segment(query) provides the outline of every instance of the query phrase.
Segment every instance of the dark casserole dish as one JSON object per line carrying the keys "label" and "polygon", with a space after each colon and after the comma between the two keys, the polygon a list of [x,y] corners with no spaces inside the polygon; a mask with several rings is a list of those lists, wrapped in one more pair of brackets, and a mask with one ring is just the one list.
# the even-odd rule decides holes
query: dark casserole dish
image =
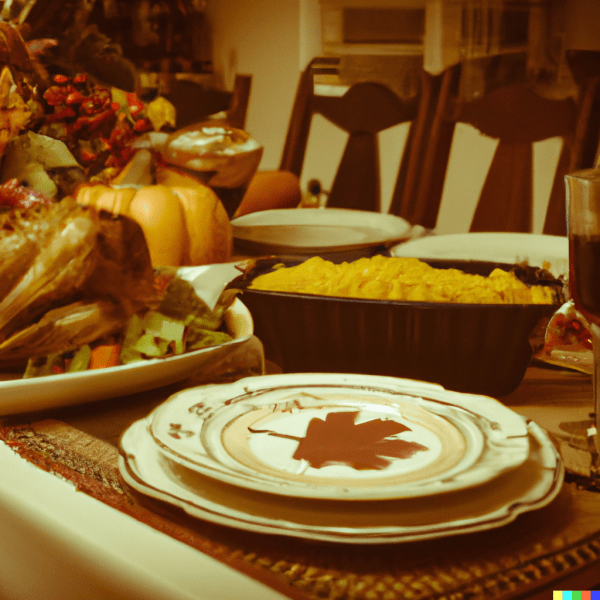
{"label": "dark casserole dish", "polygon": [[252,314],[256,334],[264,344],[266,357],[287,372],[348,372],[402,377],[438,383],[450,390],[500,397],[511,392],[521,383],[533,353],[530,339],[535,332],[542,332],[547,321],[562,303],[563,282],[537,268],[497,263],[473,261],[424,260],[435,268],[456,268],[468,273],[487,276],[496,268],[512,271],[525,283],[554,286],[557,300],[554,304],[461,304],[457,303],[373,300],[258,290],[249,287],[255,278],[272,270],[275,265],[294,266],[303,260],[272,257],[250,262],[244,273],[228,285],[243,291],[243,301]]}

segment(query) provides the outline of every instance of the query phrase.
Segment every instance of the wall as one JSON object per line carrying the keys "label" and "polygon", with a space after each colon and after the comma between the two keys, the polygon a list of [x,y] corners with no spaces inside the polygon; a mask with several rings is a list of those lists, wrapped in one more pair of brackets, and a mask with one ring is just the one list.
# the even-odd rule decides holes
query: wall
{"label": "wall", "polygon": [[277,169],[280,160],[299,75],[312,56],[320,53],[319,24],[318,20],[319,10],[318,0],[222,0],[208,0],[207,15],[211,25],[214,68],[226,88],[231,89],[235,73],[248,73],[253,75],[251,97],[245,129],[265,148],[260,170]]}

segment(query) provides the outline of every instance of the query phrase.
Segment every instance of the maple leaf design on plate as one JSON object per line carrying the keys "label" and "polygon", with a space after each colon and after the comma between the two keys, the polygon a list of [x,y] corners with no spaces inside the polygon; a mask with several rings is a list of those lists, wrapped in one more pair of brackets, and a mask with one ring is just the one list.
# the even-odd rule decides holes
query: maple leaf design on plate
{"label": "maple leaf design on plate", "polygon": [[304,438],[271,432],[254,430],[254,433],[268,433],[275,436],[298,440],[299,444],[293,456],[294,459],[307,461],[311,467],[318,469],[330,465],[346,465],[358,470],[380,470],[385,468],[392,462],[387,458],[408,459],[418,452],[428,450],[426,446],[415,442],[389,437],[411,430],[407,425],[391,420],[375,419],[358,424],[354,423],[359,412],[330,412],[325,419],[314,418],[310,421]]}

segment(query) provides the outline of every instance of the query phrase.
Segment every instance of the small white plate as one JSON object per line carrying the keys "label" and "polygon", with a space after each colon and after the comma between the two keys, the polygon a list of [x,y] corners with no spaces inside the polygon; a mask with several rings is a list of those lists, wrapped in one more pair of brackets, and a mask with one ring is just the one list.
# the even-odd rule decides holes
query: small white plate
{"label": "small white plate", "polygon": [[235,241],[240,247],[264,253],[301,253],[346,251],[382,245],[389,245],[410,237],[411,225],[405,220],[397,216],[376,212],[336,208],[305,208],[301,209],[277,209],[255,212],[232,220],[233,234]]}
{"label": "small white plate", "polygon": [[229,485],[201,475],[170,460],[161,453],[148,432],[148,420],[144,419],[134,423],[122,436],[119,466],[125,481],[139,492],[182,509],[192,517],[252,532],[285,535],[302,538],[354,544],[410,542],[489,530],[510,523],[520,514],[541,508],[551,502],[561,489],[564,477],[564,468],[558,452],[546,434],[534,423],[528,423],[531,451],[526,461],[519,467],[475,488],[421,498],[351,502],[282,497]]}
{"label": "small white plate", "polygon": [[149,432],[163,453],[186,468],[233,485],[286,496],[340,500],[391,499],[428,496],[478,485],[522,464],[529,454],[528,435],[523,418],[491,398],[450,392],[437,385],[396,378],[347,374],[288,374],[246,378],[231,384],[187,389],[174,395],[154,411],[149,422]]}
{"label": "small white plate", "polygon": [[[241,300],[237,299],[225,315],[226,326],[234,339],[227,343],[165,358],[145,360],[125,365],[79,372],[25,379],[19,374],[12,373],[0,374],[0,415],[19,413],[79,404],[146,391],[180,381],[215,363],[244,344],[253,335],[253,321],[250,313]],[[183,269],[182,276],[193,284],[197,291],[201,286],[208,304],[213,296],[206,284],[211,281],[210,268]],[[227,279],[233,272],[220,265],[214,265],[222,278],[216,277],[214,281],[219,293],[224,285],[221,279]]]}
{"label": "small white plate", "polygon": [[545,262],[550,263],[550,272],[556,277],[567,274],[569,266],[568,241],[567,237],[536,234],[520,233],[476,232],[461,234],[432,235],[412,240],[394,246],[391,250],[392,256],[409,256],[419,258],[429,258],[488,261],[514,264],[526,261],[533,267],[542,267]]}

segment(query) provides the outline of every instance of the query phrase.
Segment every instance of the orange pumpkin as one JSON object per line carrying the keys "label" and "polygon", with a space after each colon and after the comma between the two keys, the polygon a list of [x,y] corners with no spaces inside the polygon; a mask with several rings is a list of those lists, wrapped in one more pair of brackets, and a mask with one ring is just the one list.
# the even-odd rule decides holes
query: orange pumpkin
{"label": "orange pumpkin", "polygon": [[[148,184],[147,171],[143,170],[149,157],[143,155],[132,162],[112,185],[86,184],[77,189],[76,199],[80,204],[92,206],[116,214],[126,215],[138,222],[144,233],[153,265],[177,266],[209,264],[228,261],[231,257],[233,242],[231,226],[226,211],[218,197],[211,189],[191,177],[162,168],[157,170],[153,183]],[[136,178],[147,183],[140,185],[130,183]]]}
{"label": "orange pumpkin", "polygon": [[301,186],[298,176],[288,171],[281,170],[279,171],[269,171],[257,172],[250,182],[246,192],[234,216],[238,217],[250,213],[263,210],[286,208],[296,208],[302,200]]}

